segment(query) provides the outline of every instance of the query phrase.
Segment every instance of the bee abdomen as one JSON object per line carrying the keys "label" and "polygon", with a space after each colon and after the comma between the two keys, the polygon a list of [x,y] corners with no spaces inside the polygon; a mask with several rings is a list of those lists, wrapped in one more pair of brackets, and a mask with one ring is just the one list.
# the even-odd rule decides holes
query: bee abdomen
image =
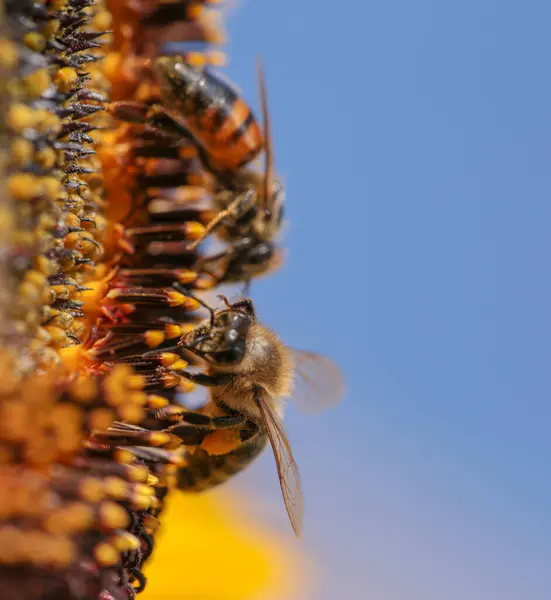
{"label": "bee abdomen", "polygon": [[204,99],[206,105],[203,111],[195,110],[195,116],[189,118],[189,125],[191,130],[204,145],[216,167],[220,169],[236,169],[248,163],[259,154],[263,147],[263,137],[259,126],[251,110],[244,100],[236,98],[223,97],[219,99],[214,98]]}
{"label": "bee abdomen", "polygon": [[171,60],[166,58],[158,61],[158,72],[164,84],[165,93],[169,93],[176,102],[191,132],[205,148],[215,168],[223,170],[233,170],[245,165],[260,153],[264,143],[261,129],[248,105],[230,86],[210,72],[187,65],[183,60]]}
{"label": "bee abdomen", "polygon": [[202,450],[198,450],[188,458],[188,463],[186,467],[180,469],[178,473],[178,488],[185,491],[196,492],[204,491],[223,483],[241,471],[253,461],[262,451],[266,447],[267,439],[265,435],[261,435],[250,441],[244,443],[231,452],[223,455],[211,455]]}

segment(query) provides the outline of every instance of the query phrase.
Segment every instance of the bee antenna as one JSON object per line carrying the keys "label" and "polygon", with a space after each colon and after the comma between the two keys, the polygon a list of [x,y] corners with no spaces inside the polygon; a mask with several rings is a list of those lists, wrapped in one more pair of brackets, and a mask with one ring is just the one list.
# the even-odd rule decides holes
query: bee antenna
{"label": "bee antenna", "polygon": [[231,304],[226,296],[222,294],[218,294],[217,297],[218,298],[229,308],[231,309],[233,305]]}
{"label": "bee antenna", "polygon": [[247,279],[244,284],[242,289],[241,296],[244,298],[250,297],[251,281],[251,279]]}
{"label": "bee antenna", "polygon": [[167,352],[176,352],[182,348],[178,345],[174,345],[176,346],[171,346],[163,348],[156,348],[152,350],[144,352],[139,356],[144,357],[153,356],[161,354]]}
{"label": "bee antenna", "polygon": [[268,214],[270,214],[269,201],[273,184],[273,153],[271,131],[269,114],[267,96],[266,85],[262,63],[262,59],[258,57],[257,63],[258,83],[263,121],[265,160],[265,171],[263,185],[263,200],[264,208]]}
{"label": "bee antenna", "polygon": [[193,294],[185,288],[178,283],[174,281],[173,287],[186,296],[196,301],[208,311],[210,315],[210,327],[212,328],[214,326],[215,310],[204,301]]}

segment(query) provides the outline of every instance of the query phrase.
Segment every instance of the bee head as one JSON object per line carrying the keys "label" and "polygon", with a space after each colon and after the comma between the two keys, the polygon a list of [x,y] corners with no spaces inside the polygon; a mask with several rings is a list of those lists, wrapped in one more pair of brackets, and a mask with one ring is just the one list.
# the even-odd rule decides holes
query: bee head
{"label": "bee head", "polygon": [[251,300],[242,300],[233,304],[227,303],[227,308],[216,310],[210,322],[201,325],[185,336],[181,345],[196,355],[214,366],[223,367],[231,367],[239,364],[245,356],[247,345],[247,335],[251,326],[255,320],[254,308]]}

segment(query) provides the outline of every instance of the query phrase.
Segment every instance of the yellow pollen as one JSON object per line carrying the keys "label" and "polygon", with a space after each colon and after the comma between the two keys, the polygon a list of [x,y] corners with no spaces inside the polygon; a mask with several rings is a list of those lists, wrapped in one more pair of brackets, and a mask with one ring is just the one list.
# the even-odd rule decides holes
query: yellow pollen
{"label": "yellow pollen", "polygon": [[169,400],[159,395],[149,394],[147,397],[147,406],[151,409],[157,409],[165,407],[169,404]]}
{"label": "yellow pollen", "polygon": [[144,336],[146,343],[148,347],[152,348],[156,347],[165,341],[165,335],[162,331],[154,330],[150,330],[145,332]]}
{"label": "yellow pollen", "polygon": [[119,553],[115,547],[110,544],[104,542],[97,545],[94,549],[94,557],[96,561],[99,565],[104,567],[111,566],[115,565],[119,560]]}
{"label": "yellow pollen", "polygon": [[128,469],[129,478],[133,481],[144,483],[148,483],[150,486],[148,479],[150,475],[147,466],[138,465],[137,466],[133,466]]}
{"label": "yellow pollen", "polygon": [[104,407],[100,407],[93,410],[88,417],[88,421],[91,429],[104,430],[108,428],[112,423],[115,417],[113,411],[109,409]]}
{"label": "yellow pollen", "polygon": [[134,462],[135,458],[132,452],[123,448],[117,448],[114,454],[115,461],[119,464],[131,464]]}
{"label": "yellow pollen", "polygon": [[188,298],[179,292],[171,290],[167,294],[170,306],[173,307],[181,306],[189,300]]}
{"label": "yellow pollen", "polygon": [[57,71],[54,77],[54,82],[58,89],[62,92],[68,92],[75,84],[78,78],[78,74],[73,68],[67,67],[63,67]]}
{"label": "yellow pollen", "polygon": [[86,282],[86,287],[92,289],[83,291],[80,299],[83,303],[83,310],[88,313],[93,313],[98,311],[101,304],[101,302],[106,295],[109,289],[109,285],[101,281]]}
{"label": "yellow pollen", "polygon": [[161,432],[151,432],[148,438],[149,443],[153,446],[160,447],[164,446],[172,441],[173,436],[167,433]]}
{"label": "yellow pollen", "polygon": [[221,431],[216,431],[206,436],[201,445],[201,448],[210,454],[215,455],[221,455],[226,454],[238,447],[241,443],[239,436],[239,432],[235,430],[219,430]]}
{"label": "yellow pollen", "polygon": [[129,491],[129,487],[128,483],[124,480],[118,477],[109,477],[104,480],[104,488],[107,494],[111,497],[118,499],[124,499],[127,495]]}
{"label": "yellow pollen", "polygon": [[118,412],[121,419],[127,422],[132,423],[138,423],[145,417],[145,413],[142,407],[135,404],[125,404],[120,407]]}
{"label": "yellow pollen", "polygon": [[135,390],[142,390],[146,384],[146,380],[144,376],[135,374],[128,377],[126,381],[126,385],[128,389]]}
{"label": "yellow pollen", "polygon": [[101,504],[99,514],[101,525],[106,528],[112,529],[123,528],[129,526],[130,519],[126,510],[116,503],[108,501],[106,501]]}
{"label": "yellow pollen", "polygon": [[181,336],[181,329],[178,325],[174,324],[166,324],[165,327],[165,335],[167,339],[173,339]]}
{"label": "yellow pollen", "polygon": [[186,237],[189,239],[199,239],[204,235],[205,231],[205,227],[201,223],[197,222],[187,222],[186,225]]}
{"label": "yellow pollen", "polygon": [[166,367],[169,367],[175,363],[180,359],[179,355],[169,352],[164,352],[160,354],[160,356],[161,364]]}
{"label": "yellow pollen", "polygon": [[188,362],[182,359],[172,364],[171,367],[173,370],[178,371],[185,369],[188,365]]}
{"label": "yellow pollen", "polygon": [[81,483],[80,488],[80,493],[83,499],[87,500],[91,502],[98,502],[105,497],[103,482],[99,480],[94,478],[89,477],[84,479]]}
{"label": "yellow pollen", "polygon": [[25,45],[32,50],[39,52],[43,52],[46,47],[46,40],[44,36],[37,32],[30,32],[24,35],[23,40]]}
{"label": "yellow pollen", "polygon": [[159,481],[159,479],[153,475],[152,474],[148,474],[147,479],[146,481],[147,485],[154,486],[158,485]]}

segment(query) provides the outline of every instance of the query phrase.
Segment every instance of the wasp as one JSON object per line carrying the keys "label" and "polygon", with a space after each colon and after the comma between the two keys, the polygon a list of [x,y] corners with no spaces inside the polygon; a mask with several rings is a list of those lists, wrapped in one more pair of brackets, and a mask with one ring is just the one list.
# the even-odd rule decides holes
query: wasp
{"label": "wasp", "polygon": [[[219,238],[227,244],[224,252],[201,258],[201,266],[207,270],[211,264],[218,268],[218,280],[226,282],[248,282],[277,268],[282,263],[282,254],[275,243],[283,222],[284,208],[283,186],[275,179],[271,132],[265,80],[260,60],[258,66],[259,91],[263,117],[263,131],[249,106],[232,88],[228,83],[207,69],[191,66],[180,56],[163,56],[156,59],[154,69],[160,83],[162,106],[153,107],[149,114],[149,122],[155,126],[192,141],[204,165],[214,174],[216,183],[212,198],[218,215],[208,223],[202,236],[189,245],[191,251],[216,229]],[[252,161],[264,150],[265,167],[263,172],[251,167]]]}
{"label": "wasp", "polygon": [[210,317],[182,337],[177,344],[180,351],[190,352],[207,366],[204,372],[179,371],[185,378],[210,388],[210,401],[200,413],[173,406],[156,412],[156,418],[168,423],[166,430],[198,448],[189,456],[187,465],[179,471],[178,482],[180,488],[189,491],[201,491],[220,484],[247,466],[270,444],[274,455],[282,493],[291,524],[296,534],[300,536],[303,514],[303,497],[298,469],[282,422],[286,397],[293,396],[299,407],[307,411],[323,409],[337,403],[343,395],[344,383],[339,367],[329,358],[315,353],[296,350],[285,345],[274,331],[258,322],[252,300],[246,299],[231,303],[222,295],[225,307],[211,311]]}

